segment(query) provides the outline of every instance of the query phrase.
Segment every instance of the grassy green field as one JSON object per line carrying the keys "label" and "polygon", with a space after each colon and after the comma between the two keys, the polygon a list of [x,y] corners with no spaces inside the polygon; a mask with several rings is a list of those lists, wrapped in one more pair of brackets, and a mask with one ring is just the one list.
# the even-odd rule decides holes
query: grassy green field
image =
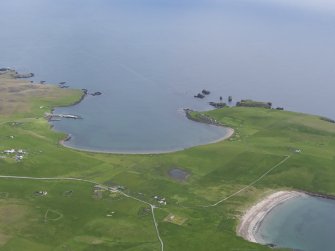
{"label": "grassy green field", "polygon": [[[322,120],[316,116],[267,109],[238,107],[214,110],[206,113],[222,123],[235,129],[235,135],[227,141],[191,148],[180,152],[165,154],[131,155],[88,153],[65,148],[58,143],[66,135],[52,131],[44,116],[52,107],[68,105],[81,98],[81,92],[74,90],[65,90],[47,85],[30,86],[29,82],[20,82],[0,75],[0,152],[10,149],[22,149],[27,152],[21,161],[15,160],[15,155],[0,153],[0,176],[56,177],[74,177],[98,182],[107,186],[120,185],[125,187],[124,193],[160,207],[154,211],[165,251],[186,250],[221,250],[234,251],[271,250],[267,247],[245,241],[235,233],[239,218],[248,207],[266,194],[279,189],[294,189],[335,195],[335,125]],[[93,184],[79,181],[62,180],[32,180],[0,178],[0,250],[64,251],[105,250],[161,250],[161,245],[157,237],[149,205],[118,193],[106,191],[94,191]],[[169,170],[179,168],[190,174],[186,181],[181,182],[169,177]],[[167,205],[160,205],[154,198],[155,194],[166,198]],[[215,203],[241,190],[242,191],[213,207],[203,207]],[[46,196],[37,195],[35,191],[48,191]],[[267,173],[263,178],[258,178]]]}

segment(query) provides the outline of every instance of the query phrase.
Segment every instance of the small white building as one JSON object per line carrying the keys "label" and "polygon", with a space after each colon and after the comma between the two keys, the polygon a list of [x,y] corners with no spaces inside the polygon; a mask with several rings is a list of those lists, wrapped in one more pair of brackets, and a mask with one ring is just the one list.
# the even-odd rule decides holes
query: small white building
{"label": "small white building", "polygon": [[11,153],[15,153],[16,152],[15,149],[11,149],[9,150],[5,150],[4,153],[11,154]]}

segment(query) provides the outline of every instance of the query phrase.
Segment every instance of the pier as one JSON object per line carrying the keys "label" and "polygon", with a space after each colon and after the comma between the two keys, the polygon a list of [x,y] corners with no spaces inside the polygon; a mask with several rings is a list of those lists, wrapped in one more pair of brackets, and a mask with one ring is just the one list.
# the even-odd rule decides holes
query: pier
{"label": "pier", "polygon": [[49,120],[56,121],[60,119],[61,118],[77,119],[82,119],[82,117],[78,115],[64,114],[55,114],[47,113],[46,116],[48,119]]}

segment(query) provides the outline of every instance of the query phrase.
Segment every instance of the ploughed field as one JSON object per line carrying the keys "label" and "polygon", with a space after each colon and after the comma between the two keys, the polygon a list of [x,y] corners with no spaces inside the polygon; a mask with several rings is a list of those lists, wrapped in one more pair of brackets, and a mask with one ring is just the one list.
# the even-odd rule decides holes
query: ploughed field
{"label": "ploughed field", "polygon": [[[261,108],[238,107],[217,109],[206,113],[220,122],[235,129],[235,134],[229,139],[218,143],[196,147],[175,153],[138,155],[119,155],[82,152],[65,148],[58,143],[67,136],[53,131],[43,115],[55,106],[69,105],[80,99],[82,92],[62,89],[47,85],[32,84],[28,81],[14,80],[9,76],[0,75],[1,100],[0,119],[0,176],[79,178],[98,183],[113,190],[107,190],[88,182],[77,180],[41,180],[0,178],[0,250],[67,250],[161,250],[162,246],[157,237],[149,204],[160,207],[154,210],[160,236],[164,244],[164,250],[270,250],[270,248],[246,241],[236,235],[236,227],[243,212],[265,194],[282,189],[293,189],[335,195],[335,125],[316,116]],[[183,182],[171,177],[170,172],[177,167],[189,175]]]}

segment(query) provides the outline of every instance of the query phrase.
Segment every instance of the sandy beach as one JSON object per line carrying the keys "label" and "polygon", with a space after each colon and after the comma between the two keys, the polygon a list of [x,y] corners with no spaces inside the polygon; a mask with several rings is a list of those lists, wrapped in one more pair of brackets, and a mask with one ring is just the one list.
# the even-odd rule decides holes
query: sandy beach
{"label": "sandy beach", "polygon": [[214,143],[229,139],[230,138],[234,135],[235,131],[234,129],[229,127],[225,127],[227,130],[227,134],[223,137],[215,141],[210,142],[213,143]]}
{"label": "sandy beach", "polygon": [[272,194],[266,197],[261,201],[255,205],[250,208],[243,216],[237,229],[237,234],[247,240],[251,242],[257,242],[255,235],[260,225],[264,218],[272,209],[288,200],[301,196],[305,196],[305,194],[300,192],[292,191],[280,191]]}
{"label": "sandy beach", "polygon": [[[172,153],[185,150],[186,149],[198,146],[207,145],[217,143],[226,140],[230,138],[234,135],[235,132],[233,128],[225,127],[227,129],[227,133],[222,137],[216,140],[204,143],[205,144],[200,144],[193,146],[192,146],[185,148],[178,148],[170,150],[162,151],[156,150],[158,151],[127,151],[129,152],[123,151],[108,151],[100,150],[88,149],[77,147],[70,146],[65,143],[72,137],[68,134],[66,138],[59,141],[59,144],[65,147],[76,150],[80,151],[96,153],[118,154],[132,154],[136,155],[137,154],[146,155],[161,154]],[[215,125],[210,125],[213,126],[217,126]]]}

